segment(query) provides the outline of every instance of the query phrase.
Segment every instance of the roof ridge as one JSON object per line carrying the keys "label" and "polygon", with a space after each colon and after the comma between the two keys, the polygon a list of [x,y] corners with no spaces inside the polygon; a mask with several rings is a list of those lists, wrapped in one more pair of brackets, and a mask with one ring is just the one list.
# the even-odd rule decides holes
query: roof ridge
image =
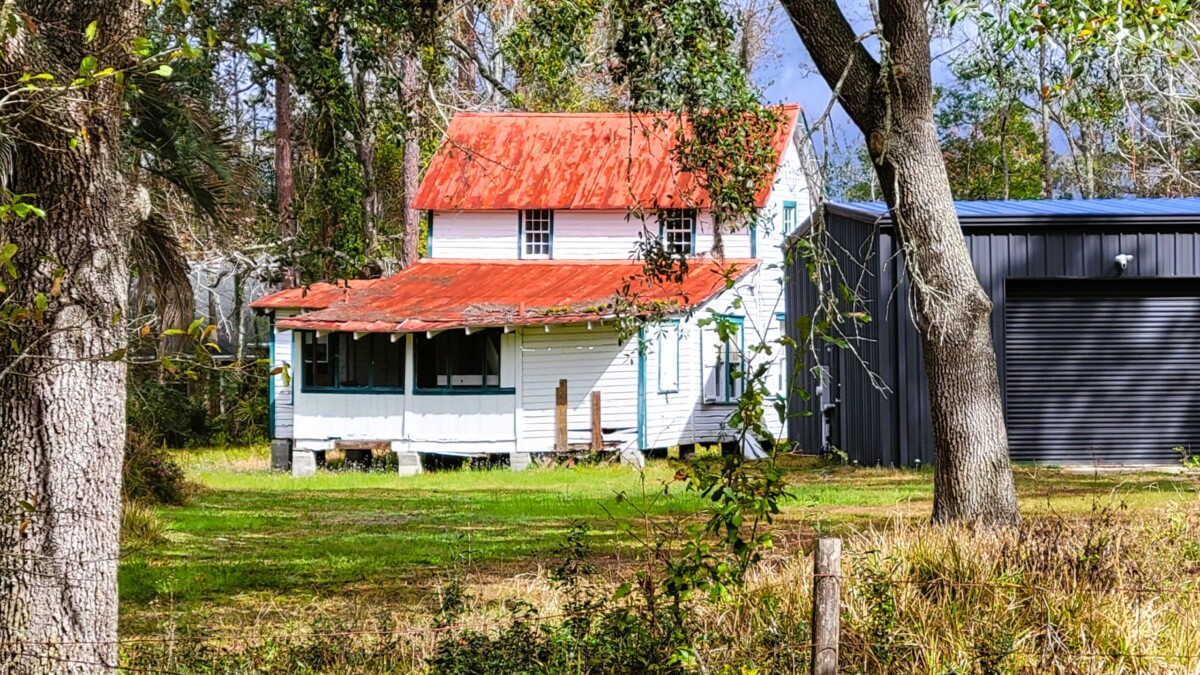
{"label": "roof ridge", "polygon": [[[455,113],[454,118],[462,116],[469,117],[571,117],[575,118],[598,117],[655,117],[680,114],[688,114],[681,111],[661,110],[659,111],[607,111],[585,112],[568,112],[560,111],[542,112],[520,111],[462,111]],[[767,108],[781,108],[787,110],[800,109],[801,105],[795,101],[786,103],[768,104],[763,106]]]}

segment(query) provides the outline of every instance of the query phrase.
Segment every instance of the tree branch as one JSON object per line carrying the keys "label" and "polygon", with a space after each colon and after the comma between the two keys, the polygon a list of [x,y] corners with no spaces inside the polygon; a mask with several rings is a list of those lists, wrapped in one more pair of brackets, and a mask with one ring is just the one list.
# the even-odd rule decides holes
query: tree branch
{"label": "tree branch", "polygon": [[863,45],[835,0],[782,0],[782,4],[819,70],[827,82],[843,82],[837,97],[860,129],[869,129],[873,124],[872,90],[879,74],[879,64]]}

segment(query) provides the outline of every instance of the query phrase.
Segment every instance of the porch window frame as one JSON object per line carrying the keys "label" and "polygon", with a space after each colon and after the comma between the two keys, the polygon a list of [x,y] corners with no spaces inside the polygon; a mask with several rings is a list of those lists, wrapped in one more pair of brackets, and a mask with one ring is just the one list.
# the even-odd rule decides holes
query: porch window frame
{"label": "porch window frame", "polygon": [[[431,395],[512,395],[516,393],[515,387],[502,387],[503,367],[503,332],[493,327],[468,334],[461,330],[445,331],[429,338],[419,333],[414,335],[413,346],[414,371],[413,376],[413,394],[422,396]],[[451,363],[445,363],[447,384],[433,387],[423,387],[419,385],[419,368],[417,364],[421,359],[422,343],[427,345],[435,339],[444,335],[450,337],[458,335],[469,337],[474,335],[495,336],[497,351],[496,385],[487,385],[486,350],[479,353],[483,385],[455,386],[451,384],[454,374]],[[451,350],[446,350],[446,360],[452,362]],[[439,373],[435,372],[435,378]]]}
{"label": "porch window frame", "polygon": [[[379,394],[402,395],[406,394],[405,381],[405,340],[392,342],[388,333],[370,333],[355,341],[351,332],[333,331],[319,337],[316,331],[297,331],[300,338],[300,376],[302,393],[367,394]],[[369,345],[370,351],[368,373],[368,386],[351,386],[339,384],[337,376],[343,356],[335,338],[345,334],[357,348]],[[394,387],[373,385],[379,370],[376,366],[376,347],[382,340],[385,346],[399,350],[399,385]],[[326,339],[326,353],[331,373],[329,385],[315,385],[310,383],[309,351],[321,337]]]}

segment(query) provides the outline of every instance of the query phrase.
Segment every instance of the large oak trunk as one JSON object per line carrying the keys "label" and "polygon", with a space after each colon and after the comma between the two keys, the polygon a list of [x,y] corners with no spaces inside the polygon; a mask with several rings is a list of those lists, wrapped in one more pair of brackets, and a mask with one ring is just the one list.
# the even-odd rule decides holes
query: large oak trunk
{"label": "large oak trunk", "polygon": [[930,67],[930,31],[921,0],[878,0],[880,60],[870,54],[841,11],[836,0],[783,0],[783,4],[816,65],[864,136],[897,229],[917,307],[917,321],[925,356],[935,443],[935,521],[1014,525],[1020,518],[1008,456],[1008,444],[990,326],[991,303],[979,283],[956,216],[949,181],[936,135]]}
{"label": "large oak trunk", "polygon": [[1019,517],[1008,453],[1008,444],[990,323],[992,304],[979,283],[954,210],[947,177],[932,123],[918,118],[903,120],[887,147],[888,161],[877,166],[880,181],[893,213],[917,307],[917,318],[925,360],[935,445],[935,487],[933,519],[938,522],[960,521],[1012,525]]}
{"label": "large oak trunk", "polygon": [[[0,238],[18,245],[15,263],[21,278],[10,284],[7,302],[35,310],[47,298],[42,317],[7,327],[0,349],[0,673],[113,673],[117,657],[117,579],[122,461],[125,435],[125,315],[129,278],[129,236],[139,214],[121,170],[120,139],[121,91],[109,79],[66,97],[32,98],[27,104],[38,109],[17,126],[12,192],[33,193],[48,217],[0,225]],[[70,81],[86,49],[109,55],[126,53],[115,41],[129,37],[140,24],[141,0],[18,0],[29,30],[21,32],[0,55],[4,72],[52,72],[59,82]],[[101,39],[85,47],[84,30],[95,19]],[[77,149],[69,150],[65,129],[83,130]],[[9,86],[14,75],[0,76]]]}

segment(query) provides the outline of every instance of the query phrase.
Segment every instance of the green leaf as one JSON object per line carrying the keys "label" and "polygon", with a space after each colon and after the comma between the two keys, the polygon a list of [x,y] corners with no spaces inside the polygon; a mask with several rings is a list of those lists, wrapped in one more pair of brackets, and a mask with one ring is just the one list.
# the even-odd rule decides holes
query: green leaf
{"label": "green leaf", "polygon": [[98,62],[95,56],[89,54],[82,59],[79,69],[80,74],[85,77],[90,75],[97,69]]}
{"label": "green leaf", "polygon": [[190,14],[191,4],[189,0],[176,0],[177,5],[182,14],[186,15]]}
{"label": "green leaf", "polygon": [[149,39],[142,37],[135,37],[131,42],[134,53],[140,56],[146,57],[150,56],[152,48],[152,44]]}
{"label": "green leaf", "polygon": [[84,30],[85,41],[89,43],[94,41],[96,39],[98,32],[98,21],[94,20]]}
{"label": "green leaf", "polygon": [[219,34],[215,30],[211,28],[207,28],[205,32],[207,44],[210,48],[215,46],[219,41]]}
{"label": "green leaf", "polygon": [[173,68],[166,64],[162,64],[155,70],[151,72],[151,74],[158,75],[165,78],[170,77],[173,73]]}
{"label": "green leaf", "polygon": [[43,312],[47,309],[48,305],[48,301],[46,295],[40,292],[35,296],[35,306],[39,313]]}

